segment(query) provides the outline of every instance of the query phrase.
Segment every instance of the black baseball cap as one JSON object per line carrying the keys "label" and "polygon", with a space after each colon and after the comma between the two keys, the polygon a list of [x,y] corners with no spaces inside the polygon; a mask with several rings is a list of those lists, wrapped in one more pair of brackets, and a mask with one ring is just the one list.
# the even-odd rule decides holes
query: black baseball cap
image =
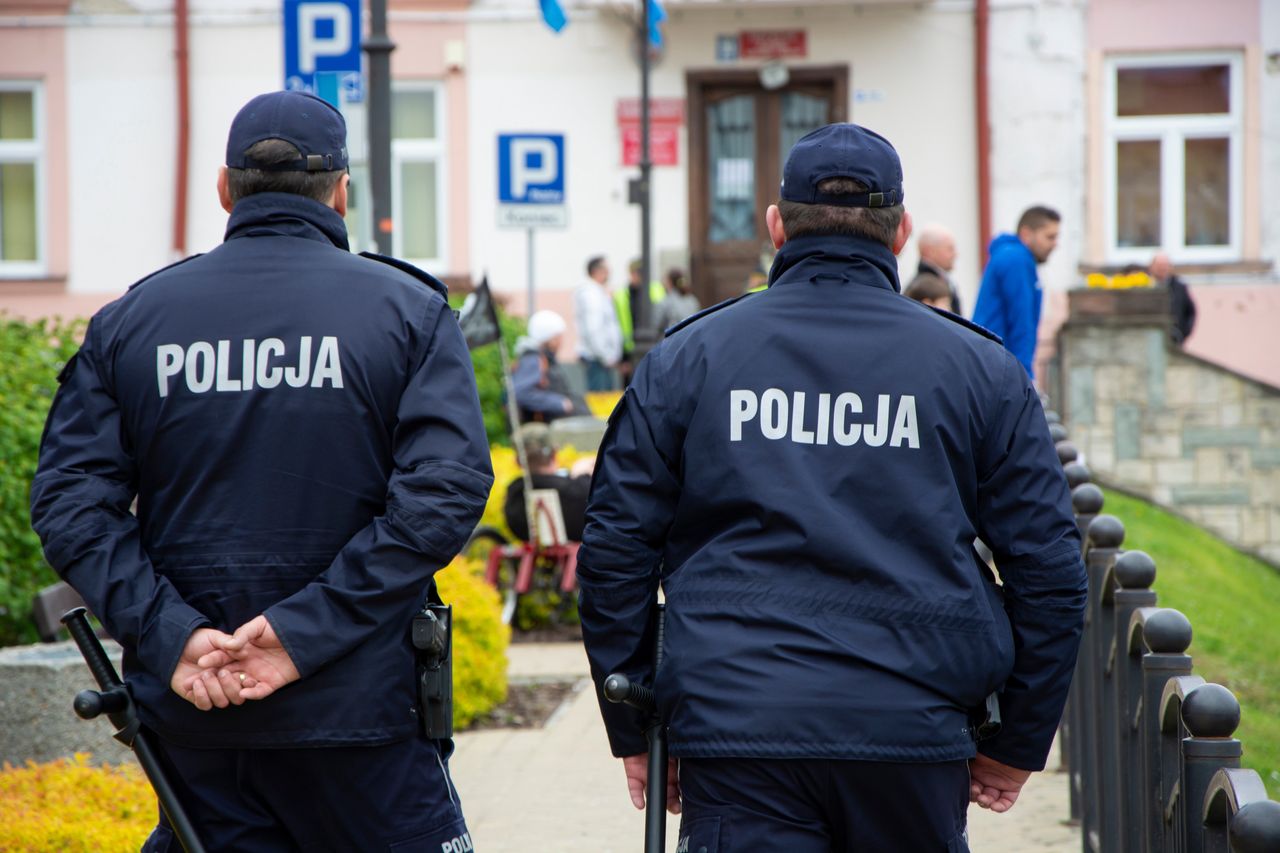
{"label": "black baseball cap", "polygon": [[[903,203],[902,170],[897,152],[885,138],[868,129],[852,123],[838,123],[824,126],[805,135],[793,147],[786,161],[780,193],[781,199],[801,203],[856,207],[885,207]],[[843,194],[829,194],[818,191],[818,185],[829,178],[851,178],[868,187],[866,192]]]}
{"label": "black baseball cap", "polygon": [[[345,120],[340,112],[326,101],[305,92],[277,91],[256,96],[240,109],[232,122],[227,143],[226,162],[227,167],[270,171],[339,171],[348,168]],[[252,145],[267,139],[280,139],[295,145],[303,155],[295,161],[265,164],[247,156],[246,152]]]}

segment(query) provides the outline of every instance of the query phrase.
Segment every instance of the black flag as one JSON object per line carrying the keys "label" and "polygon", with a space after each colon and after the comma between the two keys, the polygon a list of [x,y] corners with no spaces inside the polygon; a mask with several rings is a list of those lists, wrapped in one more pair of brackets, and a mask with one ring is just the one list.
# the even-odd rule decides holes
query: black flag
{"label": "black flag", "polygon": [[475,349],[499,341],[501,334],[495,304],[485,275],[480,284],[465,300],[460,311],[459,322],[469,349]]}

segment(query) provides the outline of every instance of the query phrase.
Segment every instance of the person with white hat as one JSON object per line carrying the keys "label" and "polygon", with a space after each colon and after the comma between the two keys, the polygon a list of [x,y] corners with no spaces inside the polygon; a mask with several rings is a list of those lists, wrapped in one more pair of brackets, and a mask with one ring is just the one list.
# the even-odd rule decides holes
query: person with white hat
{"label": "person with white hat", "polygon": [[554,311],[542,310],[534,313],[529,319],[527,335],[517,341],[517,361],[513,374],[516,402],[520,412],[521,421],[549,421],[572,415],[589,415],[590,411],[582,397],[571,390],[557,362],[557,353],[566,329],[565,320]]}

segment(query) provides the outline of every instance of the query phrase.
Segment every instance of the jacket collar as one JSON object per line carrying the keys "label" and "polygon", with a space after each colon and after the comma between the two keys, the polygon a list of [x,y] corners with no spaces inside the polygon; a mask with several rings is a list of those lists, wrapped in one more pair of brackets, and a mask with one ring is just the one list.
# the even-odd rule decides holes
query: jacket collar
{"label": "jacket collar", "polygon": [[344,250],[350,250],[345,223],[334,209],[314,200],[290,193],[267,192],[248,196],[236,202],[228,221],[225,237],[227,241],[242,237],[269,236],[290,236],[330,243]]}
{"label": "jacket collar", "polygon": [[820,278],[833,279],[879,287],[900,292],[896,258],[887,246],[872,240],[860,237],[828,235],[807,235],[786,241],[775,257],[770,273],[769,284],[803,281],[813,282]]}

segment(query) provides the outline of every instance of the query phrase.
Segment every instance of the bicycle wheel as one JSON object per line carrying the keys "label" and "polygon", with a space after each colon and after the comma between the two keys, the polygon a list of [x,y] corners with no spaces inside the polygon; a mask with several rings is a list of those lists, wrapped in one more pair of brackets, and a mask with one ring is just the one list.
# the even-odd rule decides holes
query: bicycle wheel
{"label": "bicycle wheel", "polygon": [[[477,560],[481,566],[487,566],[492,550],[513,544],[500,530],[487,526],[479,526],[473,532],[463,547],[462,554],[464,558]],[[515,617],[518,603],[518,596],[515,590],[515,567],[512,560],[504,558],[500,561],[496,587],[501,597],[501,616],[503,624],[511,625]]]}

